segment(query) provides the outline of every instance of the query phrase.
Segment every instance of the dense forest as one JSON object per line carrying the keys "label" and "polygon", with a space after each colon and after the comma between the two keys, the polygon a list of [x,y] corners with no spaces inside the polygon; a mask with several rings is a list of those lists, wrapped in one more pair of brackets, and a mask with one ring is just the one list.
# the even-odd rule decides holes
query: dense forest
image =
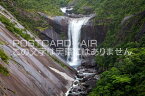
{"label": "dense forest", "polygon": [[66,5],[71,0],[1,0],[0,4],[3,6],[13,14],[22,24],[23,25],[28,29],[32,31],[34,31],[32,32],[38,35],[40,31],[42,31],[48,28],[49,27],[50,27],[44,18],[39,15],[38,12],[42,12],[48,15],[49,16],[57,16],[62,15],[64,14],[60,11],[60,7]]}
{"label": "dense forest", "polygon": [[[89,94],[88,96],[145,96],[145,0],[78,0],[73,4],[74,8],[74,12],[80,14],[86,14],[95,13],[96,17],[93,20],[93,24],[98,25],[107,26],[107,33],[104,42],[97,47],[102,48],[120,48],[124,49],[128,48],[132,55],[127,55],[129,56],[123,55],[119,56],[115,55],[110,55],[109,57],[106,53],[104,56],[96,56],[96,64],[97,64],[96,68],[100,76],[100,80],[97,81],[96,86]],[[27,29],[31,30],[38,35],[40,31],[44,30],[50,27],[44,18],[40,16],[37,12],[42,12],[50,16],[56,16],[63,15],[59,8],[68,4],[74,0],[1,0],[0,4],[10,11]],[[7,57],[4,54],[3,58]],[[3,54],[1,50],[0,51]],[[88,10],[85,9],[90,9]]]}
{"label": "dense forest", "polygon": [[[84,7],[88,6],[88,7],[93,9],[93,12],[97,15],[94,21],[95,23],[98,19],[103,21],[95,24],[99,25],[108,26],[108,30],[107,35],[104,42],[99,46],[100,48],[104,47],[123,48],[129,48],[133,53],[133,55],[129,56],[119,56],[115,55],[109,56],[106,55],[101,57],[102,56],[96,56],[96,61],[98,70],[101,72],[101,79],[97,82],[96,87],[89,95],[90,96],[144,96],[145,94],[145,58],[145,32],[144,28],[145,24],[145,1],[143,0],[96,0],[98,1],[92,0],[80,0],[80,1],[76,6],[76,12],[80,13],[85,14],[85,12]],[[128,19],[124,19],[128,17],[130,17]]]}

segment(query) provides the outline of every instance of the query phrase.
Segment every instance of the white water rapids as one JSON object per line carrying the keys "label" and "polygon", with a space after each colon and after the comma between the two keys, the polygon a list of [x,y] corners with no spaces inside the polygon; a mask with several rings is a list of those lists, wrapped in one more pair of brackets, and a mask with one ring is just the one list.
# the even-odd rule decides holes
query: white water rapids
{"label": "white water rapids", "polygon": [[[69,23],[68,33],[68,37],[72,44],[69,46],[68,47],[69,53],[68,51],[67,62],[68,62],[70,66],[79,66],[81,64],[80,55],[79,48],[80,48],[79,44],[81,36],[80,37],[81,33],[81,30],[82,26],[86,24],[89,20],[91,17],[83,17],[81,18],[70,18]],[[73,51],[70,51],[71,50]]]}

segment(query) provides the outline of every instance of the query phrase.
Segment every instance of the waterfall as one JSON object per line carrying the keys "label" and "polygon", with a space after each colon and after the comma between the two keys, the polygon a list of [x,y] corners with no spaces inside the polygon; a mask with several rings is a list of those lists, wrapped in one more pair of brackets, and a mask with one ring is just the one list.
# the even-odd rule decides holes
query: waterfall
{"label": "waterfall", "polygon": [[[81,30],[82,26],[86,24],[89,20],[91,17],[83,17],[81,18],[70,18],[68,32],[68,38],[71,42],[71,44],[69,44],[68,49],[69,50],[67,56],[67,61],[70,66],[75,66],[73,67],[78,66],[81,64],[80,56],[79,54],[80,54],[79,50],[80,46],[79,46],[81,35],[80,37],[81,33]],[[70,51],[71,50],[73,51]]]}
{"label": "waterfall", "polygon": [[69,8],[65,7],[63,7],[59,9],[64,13],[68,13],[66,12],[69,11],[73,10],[73,7]]}
{"label": "waterfall", "polygon": [[[82,83],[85,83],[80,81],[82,80],[85,80],[85,78],[87,82],[89,79],[91,80],[89,81],[93,80],[91,79],[90,78],[97,79],[93,76],[91,76],[96,74],[94,70],[95,69],[87,70],[86,70],[85,66],[84,68],[82,67],[81,69],[77,69],[80,64],[81,66],[81,58],[80,58],[82,54],[81,53],[81,42],[80,44],[81,40],[81,30],[82,26],[86,24],[91,18],[95,17],[95,14],[85,15],[78,15],[71,13],[73,14],[68,14],[70,13],[66,12],[74,9],[72,8],[63,7],[62,9],[61,7],[61,11],[67,15],[69,19],[68,24],[68,37],[69,43],[67,47],[68,47],[67,54],[67,63],[71,66],[77,70],[77,74],[75,80],[72,85],[67,91],[65,94],[65,96],[70,96],[68,95],[75,96],[82,96],[80,95],[86,96],[88,92],[88,89],[87,88],[82,90],[81,88],[86,86],[82,85]],[[82,16],[82,17],[83,18],[70,18],[73,17],[81,17]],[[85,73],[83,73],[82,69],[84,70],[85,68]],[[84,16],[85,16],[87,17],[83,17]],[[88,80],[88,76],[89,78]],[[89,86],[88,88],[90,88]],[[66,53],[66,50],[65,51]],[[87,80],[86,78],[87,77]],[[91,84],[90,85],[91,87]]]}

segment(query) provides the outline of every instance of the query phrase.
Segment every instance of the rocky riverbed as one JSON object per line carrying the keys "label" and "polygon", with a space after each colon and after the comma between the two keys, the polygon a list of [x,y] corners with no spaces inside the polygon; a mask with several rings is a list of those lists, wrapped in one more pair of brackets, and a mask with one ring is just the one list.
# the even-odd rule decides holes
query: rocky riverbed
{"label": "rocky riverbed", "polygon": [[87,95],[91,90],[92,88],[96,86],[96,83],[99,78],[99,75],[97,75],[97,72],[94,67],[92,68],[88,68],[84,66],[81,66],[77,68],[77,74],[75,78],[75,80],[72,85],[66,93],[66,96],[87,96]]}

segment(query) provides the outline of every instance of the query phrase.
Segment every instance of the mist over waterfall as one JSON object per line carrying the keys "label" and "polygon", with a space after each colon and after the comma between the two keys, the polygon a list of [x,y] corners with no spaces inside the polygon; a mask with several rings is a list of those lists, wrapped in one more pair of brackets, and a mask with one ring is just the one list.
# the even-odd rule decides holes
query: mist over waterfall
{"label": "mist over waterfall", "polygon": [[67,61],[68,62],[70,66],[75,66],[73,67],[78,66],[81,64],[79,49],[80,48],[79,44],[81,36],[80,37],[81,33],[81,30],[82,26],[86,24],[89,20],[91,17],[84,17],[80,18],[71,18],[69,22],[68,34],[68,38],[71,42],[72,43],[69,47],[68,45],[68,50],[72,50],[68,52]]}

